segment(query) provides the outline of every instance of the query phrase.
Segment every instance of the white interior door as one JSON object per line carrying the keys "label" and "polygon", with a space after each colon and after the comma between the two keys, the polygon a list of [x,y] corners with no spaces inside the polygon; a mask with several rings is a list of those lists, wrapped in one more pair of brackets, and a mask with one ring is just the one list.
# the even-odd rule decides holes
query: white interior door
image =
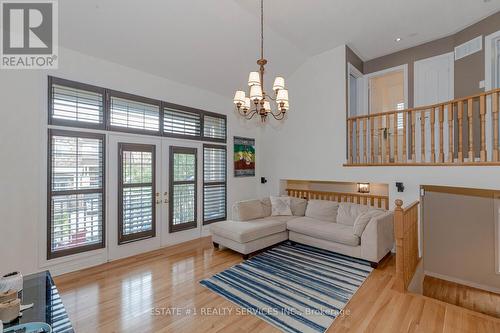
{"label": "white interior door", "polygon": [[[414,64],[414,106],[416,107],[436,104],[448,101],[454,99],[454,54],[452,52],[445,54],[417,61]],[[431,146],[430,115],[427,111],[425,122],[425,131],[426,135],[425,140],[426,161],[430,161],[431,151]],[[420,135],[421,131],[421,119],[420,114],[417,114],[416,121],[416,139],[415,146],[417,154],[417,161],[420,161],[421,141]],[[436,148],[439,142],[439,126],[437,114],[436,113],[435,130],[436,138],[435,136]],[[446,148],[448,137],[448,127],[444,125],[444,143]],[[445,109],[445,118],[444,120],[447,124],[447,113]],[[445,150],[445,159],[448,157]]]}
{"label": "white interior door", "polygon": [[161,246],[161,231],[164,227],[161,221],[161,195],[162,183],[161,170],[162,166],[161,151],[162,142],[159,138],[130,135],[109,134],[108,138],[107,175],[108,179],[107,186],[108,204],[107,235],[108,253],[109,261],[157,249]]}

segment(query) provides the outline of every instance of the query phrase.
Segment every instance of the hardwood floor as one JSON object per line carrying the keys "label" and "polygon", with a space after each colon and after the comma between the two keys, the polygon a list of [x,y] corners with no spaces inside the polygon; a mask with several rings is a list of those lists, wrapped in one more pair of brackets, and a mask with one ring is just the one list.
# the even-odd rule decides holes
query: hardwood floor
{"label": "hardwood floor", "polygon": [[[229,250],[214,250],[209,237],[171,247],[109,263],[88,269],[59,276],[55,280],[68,313],[77,332],[280,332],[275,328],[254,316],[237,314],[235,305],[200,285],[199,281],[242,261],[241,256]],[[401,294],[391,288],[394,281],[394,257],[389,257],[372,273],[346,307],[346,315],[338,318],[327,332],[500,332],[500,320],[419,295]]]}
{"label": "hardwood floor", "polygon": [[433,298],[452,304],[454,304],[465,308],[499,318],[500,318],[500,294],[490,292],[439,279],[434,277],[426,276],[424,280],[424,288],[423,286],[424,295]]}

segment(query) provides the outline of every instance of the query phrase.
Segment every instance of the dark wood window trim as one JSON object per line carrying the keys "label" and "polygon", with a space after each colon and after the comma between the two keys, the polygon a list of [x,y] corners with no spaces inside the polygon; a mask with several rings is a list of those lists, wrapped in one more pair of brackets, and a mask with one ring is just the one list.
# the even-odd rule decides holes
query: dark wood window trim
{"label": "dark wood window trim", "polygon": [[[118,245],[155,237],[156,235],[156,145],[138,144],[122,143],[118,143],[118,220]],[[123,234],[123,189],[127,187],[140,187],[143,186],[152,186],[152,230],[143,232],[126,235]],[[123,151],[146,152],[152,152],[152,176],[151,183],[124,185],[123,180]]]}
{"label": "dark wood window trim", "polygon": [[[205,141],[217,143],[226,143],[227,141],[227,117],[224,115],[205,111],[203,112],[202,123],[202,141]],[[209,117],[219,118],[224,120],[225,128],[225,136],[222,140],[222,138],[216,138],[206,137],[204,134],[204,125],[205,121],[204,120],[205,116],[211,116]]]}
{"label": "dark wood window trim", "polygon": [[203,176],[203,195],[202,202],[205,203],[205,185],[225,185],[225,213],[223,217],[216,219],[206,220],[205,215],[205,211],[203,207],[203,225],[206,225],[217,222],[227,220],[227,173],[228,175],[227,166],[227,146],[223,145],[207,144],[203,144],[203,173],[205,169],[205,163],[204,152],[205,148],[214,148],[224,150],[226,154],[226,162],[225,160],[226,169],[225,182],[205,182],[204,175]]}
{"label": "dark wood window trim", "polygon": [[[48,132],[48,143],[47,156],[48,160],[47,177],[47,241],[47,258],[48,260],[79,253],[105,248],[106,240],[106,198],[106,139],[104,134],[91,133],[87,132],[67,131],[63,130],[49,129]],[[51,248],[52,242],[52,198],[55,192],[52,189],[52,136],[61,136],[83,138],[99,139],[102,140],[102,186],[100,190],[57,191],[58,193],[66,195],[88,193],[102,193],[102,201],[101,205],[102,209],[101,213],[102,219],[102,238],[100,243],[93,244],[69,249],[52,252]]]}
{"label": "dark wood window trim", "polygon": [[[182,147],[170,146],[169,153],[169,222],[169,233],[172,233],[185,230],[197,228],[197,223],[198,193],[198,166],[197,149],[195,148]],[[194,184],[194,220],[190,222],[179,224],[181,225],[174,225],[173,222],[174,196],[174,185],[181,185],[184,184]],[[191,154],[195,156],[195,176],[193,181],[174,181],[174,154],[179,153]]]}
{"label": "dark wood window trim", "polygon": [[[53,125],[83,128],[99,129],[112,131],[155,136],[160,136],[199,141],[219,143],[227,143],[227,115],[216,113],[203,110],[167,102],[109,89],[78,82],[51,76],[48,76],[48,124]],[[93,92],[101,93],[103,97],[103,124],[89,124],[76,121],[53,119],[51,115],[52,105],[52,84],[57,84],[73,88],[87,90]],[[151,131],[115,126],[110,126],[110,100],[111,96],[118,97],[135,101],[159,106],[159,128],[156,132]],[[165,133],[163,128],[164,120],[164,108],[170,108],[199,115],[201,130],[199,136],[181,135]],[[204,136],[204,116],[209,116],[224,119],[226,129],[225,138],[213,138]]]}
{"label": "dark wood window trim", "polygon": [[[48,76],[48,124],[52,125],[73,127],[93,129],[106,129],[107,108],[106,103],[106,90],[100,87],[88,84],[78,82],[55,77]],[[52,117],[53,103],[52,92],[53,94],[52,88],[54,84],[64,86],[70,88],[79,89],[100,94],[101,94],[102,98],[103,114],[103,119],[102,123],[87,123],[79,121],[58,119]]]}
{"label": "dark wood window trim", "polygon": [[[124,132],[138,134],[144,134],[148,135],[157,136],[161,135],[162,123],[163,122],[162,107],[161,109],[162,102],[157,100],[131,94],[113,90],[106,89],[106,113],[108,114],[107,119],[107,129],[113,131],[120,132]],[[153,105],[158,107],[158,114],[159,126],[156,131],[152,131],[116,126],[111,125],[111,98],[113,97],[128,100],[141,103]]]}

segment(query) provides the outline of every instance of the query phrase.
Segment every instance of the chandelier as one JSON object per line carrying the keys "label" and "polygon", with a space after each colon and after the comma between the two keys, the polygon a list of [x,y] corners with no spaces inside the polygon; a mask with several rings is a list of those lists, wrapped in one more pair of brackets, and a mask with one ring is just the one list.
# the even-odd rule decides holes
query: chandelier
{"label": "chandelier", "polygon": [[[263,14],[263,0],[261,0],[261,55],[257,63],[260,67],[258,72],[250,72],[248,81],[249,91],[248,97],[245,92],[240,90],[236,91],[233,101],[239,114],[248,120],[253,118],[257,114],[261,117],[261,121],[265,122],[268,116],[271,115],[277,120],[282,120],[289,109],[288,91],[285,87],[284,78],[279,76],[275,78],[273,86],[274,97],[268,94],[264,90],[264,79],[265,67],[267,61],[264,57],[264,36],[263,31],[264,27]],[[274,112],[271,107],[271,100],[276,107]]]}

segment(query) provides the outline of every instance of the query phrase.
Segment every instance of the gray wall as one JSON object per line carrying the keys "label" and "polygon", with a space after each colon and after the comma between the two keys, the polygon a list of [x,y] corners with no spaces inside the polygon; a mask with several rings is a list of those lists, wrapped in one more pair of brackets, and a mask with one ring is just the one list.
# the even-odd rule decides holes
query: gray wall
{"label": "gray wall", "polygon": [[491,290],[500,290],[500,275],[495,273],[496,266],[495,261],[495,200],[491,198],[426,191],[423,201],[423,241],[424,271],[437,274],[468,282],[472,285],[487,287]]}
{"label": "gray wall", "polygon": [[409,83],[408,87],[409,93],[408,99],[410,109],[414,104],[414,80],[413,63],[416,61],[454,51],[454,48],[459,45],[481,35],[483,36],[483,49],[479,52],[461,59],[455,62],[455,71],[454,75],[455,85],[455,98],[464,97],[478,93],[482,91],[479,87],[479,82],[485,79],[485,68],[484,37],[496,31],[500,30],[500,12],[498,12],[452,35],[417,46],[384,56],[364,62],[363,67],[363,73],[366,74],[397,66],[404,64],[409,64],[408,69]]}

